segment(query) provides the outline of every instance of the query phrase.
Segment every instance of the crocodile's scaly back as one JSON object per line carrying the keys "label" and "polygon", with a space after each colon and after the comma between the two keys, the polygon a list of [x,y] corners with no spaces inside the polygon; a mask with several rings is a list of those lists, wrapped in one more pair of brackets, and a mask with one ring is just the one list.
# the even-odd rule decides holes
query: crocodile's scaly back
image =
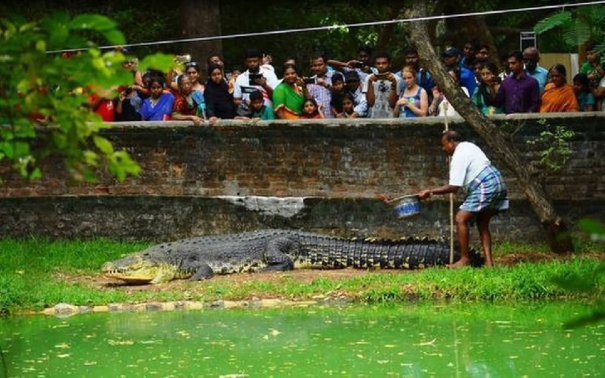
{"label": "crocodile's scaly back", "polygon": [[[449,244],[443,241],[413,238],[393,240],[383,239],[343,239],[331,237],[318,236],[315,243],[304,242],[301,254],[295,262],[303,266],[314,268],[342,268],[349,267],[358,268],[405,269],[413,269],[446,264],[449,262]],[[454,259],[459,258],[459,253],[455,250]],[[305,240],[313,241],[313,237]]]}
{"label": "crocodile's scaly back", "polygon": [[[348,239],[292,230],[263,230],[252,232],[192,238],[157,245],[119,260],[104,264],[103,271],[106,275],[129,282],[163,282],[178,278],[188,278],[197,279],[208,278],[215,274],[224,274],[273,270],[287,270],[297,268],[319,268],[330,269],[350,267],[357,268],[412,269],[447,264],[449,260],[449,245],[443,241],[410,238],[397,240],[375,239]],[[453,259],[460,257],[457,250]]]}

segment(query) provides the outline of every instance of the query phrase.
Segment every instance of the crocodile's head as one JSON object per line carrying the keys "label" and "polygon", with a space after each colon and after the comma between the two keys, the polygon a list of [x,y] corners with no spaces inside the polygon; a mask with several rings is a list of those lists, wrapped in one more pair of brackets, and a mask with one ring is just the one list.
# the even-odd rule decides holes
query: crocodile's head
{"label": "crocodile's head", "polygon": [[130,284],[143,284],[167,282],[179,278],[186,278],[186,274],[180,271],[179,267],[161,260],[154,258],[153,254],[144,251],[142,252],[134,253],[118,260],[107,262],[103,265],[101,269],[104,276],[124,281]]}

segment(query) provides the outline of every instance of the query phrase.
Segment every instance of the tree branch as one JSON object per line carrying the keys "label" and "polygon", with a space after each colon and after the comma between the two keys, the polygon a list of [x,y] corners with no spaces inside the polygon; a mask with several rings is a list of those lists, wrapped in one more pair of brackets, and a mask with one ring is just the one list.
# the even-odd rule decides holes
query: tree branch
{"label": "tree branch", "polygon": [[[422,65],[430,71],[439,87],[457,111],[466,121],[478,135],[482,137],[493,151],[515,175],[528,200],[547,231],[547,237],[553,252],[566,252],[574,250],[571,238],[567,237],[566,242],[562,242],[560,230],[566,231],[567,227],[557,215],[553,206],[550,202],[542,185],[534,181],[531,172],[525,168],[526,164],[520,159],[522,155],[501,130],[489,119],[478,110],[469,97],[464,94],[460,87],[447,72],[440,61],[428,38],[428,32],[425,22],[414,22],[410,24],[411,40],[415,42]],[[425,15],[426,11],[424,2],[419,2],[410,13],[415,17],[421,17]]]}

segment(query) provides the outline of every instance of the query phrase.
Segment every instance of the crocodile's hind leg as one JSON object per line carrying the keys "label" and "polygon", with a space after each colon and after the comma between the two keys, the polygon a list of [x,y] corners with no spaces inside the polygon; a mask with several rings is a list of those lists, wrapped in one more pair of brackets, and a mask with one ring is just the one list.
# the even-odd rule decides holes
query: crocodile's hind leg
{"label": "crocodile's hind leg", "polygon": [[214,273],[212,269],[209,265],[204,263],[199,268],[196,272],[189,280],[192,281],[197,281],[205,279],[209,279],[213,277]]}
{"label": "crocodile's hind leg", "polygon": [[300,246],[298,242],[287,237],[278,237],[268,242],[264,257],[267,266],[261,269],[260,272],[271,271],[279,271],[294,270],[294,261],[290,255],[298,253]]}

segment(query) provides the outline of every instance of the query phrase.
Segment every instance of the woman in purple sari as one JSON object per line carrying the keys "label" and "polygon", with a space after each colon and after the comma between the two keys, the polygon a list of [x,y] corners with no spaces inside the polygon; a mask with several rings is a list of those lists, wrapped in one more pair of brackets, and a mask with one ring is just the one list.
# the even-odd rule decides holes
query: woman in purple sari
{"label": "woman in purple sari", "polygon": [[158,77],[152,77],[147,84],[151,94],[148,98],[144,100],[140,111],[143,121],[162,121],[171,119],[172,110],[175,99],[173,94],[164,90],[165,84],[162,78]]}

